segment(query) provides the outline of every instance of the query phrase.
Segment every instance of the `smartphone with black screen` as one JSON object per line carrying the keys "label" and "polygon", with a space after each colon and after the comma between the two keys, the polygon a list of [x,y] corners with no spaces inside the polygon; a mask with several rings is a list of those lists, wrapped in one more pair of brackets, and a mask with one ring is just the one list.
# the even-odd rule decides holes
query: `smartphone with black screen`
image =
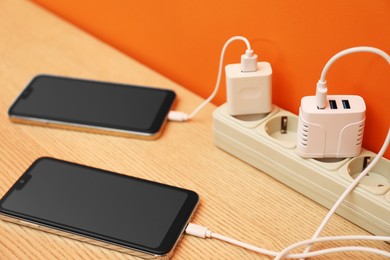
{"label": "smartphone with black screen", "polygon": [[172,90],[140,86],[94,81],[46,75],[40,75],[33,78],[11,106],[8,113],[11,120],[15,122],[45,126],[49,126],[68,129],[135,137],[146,139],[154,139],[160,136],[169,112],[175,100],[176,95]]}
{"label": "smartphone with black screen", "polygon": [[172,255],[175,248],[197,206],[199,198],[195,192],[180,188],[124,175],[47,157],[36,160],[6,193],[0,201],[0,218],[7,221],[27,226],[48,232],[53,233],[144,258],[168,258]]}

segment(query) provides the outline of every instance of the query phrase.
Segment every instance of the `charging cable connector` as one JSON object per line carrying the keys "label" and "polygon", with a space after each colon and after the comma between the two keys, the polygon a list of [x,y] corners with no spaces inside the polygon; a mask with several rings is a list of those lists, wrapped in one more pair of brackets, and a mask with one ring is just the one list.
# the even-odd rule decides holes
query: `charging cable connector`
{"label": "charging cable connector", "polygon": [[244,72],[255,72],[258,70],[257,65],[257,60],[258,56],[255,54],[254,53],[252,49],[247,49],[245,53],[246,54],[241,55],[241,71]]}

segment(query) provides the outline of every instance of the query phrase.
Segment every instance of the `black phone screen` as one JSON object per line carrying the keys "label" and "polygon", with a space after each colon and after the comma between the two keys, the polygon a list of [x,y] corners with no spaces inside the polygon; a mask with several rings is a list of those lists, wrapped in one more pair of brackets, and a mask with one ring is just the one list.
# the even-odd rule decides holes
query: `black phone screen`
{"label": "black phone screen", "polygon": [[154,134],[160,130],[173,103],[175,98],[175,93],[171,90],[94,81],[43,75],[35,77],[25,89],[14,103],[9,110],[9,115],[14,116],[69,123],[129,131]]}
{"label": "black phone screen", "polygon": [[0,201],[0,211],[9,215],[54,227],[59,229],[76,233],[149,252],[158,253],[168,252],[174,245],[188,221],[198,202],[198,195],[194,192],[188,190],[93,168],[51,158],[40,158],[26,171]]}

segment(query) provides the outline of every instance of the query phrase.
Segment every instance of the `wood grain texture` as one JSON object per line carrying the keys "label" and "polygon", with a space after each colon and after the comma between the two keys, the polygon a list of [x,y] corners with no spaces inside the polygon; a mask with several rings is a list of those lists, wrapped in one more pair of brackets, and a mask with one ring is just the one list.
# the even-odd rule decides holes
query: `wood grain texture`
{"label": "wood grain texture", "polygon": [[[0,5],[0,150],[0,197],[4,194],[25,169],[38,157],[49,156],[186,188],[199,192],[202,201],[192,222],[207,226],[216,232],[272,250],[279,250],[294,242],[311,237],[326,213],[326,209],[269,177],[263,173],[217,148],[213,143],[211,113],[215,107],[209,104],[193,121],[186,123],[169,123],[159,139],[151,141],[16,124],[9,122],[7,110],[19,93],[33,76],[43,73],[117,82],[163,87],[175,90],[179,98],[176,109],[191,112],[203,100],[184,88],[154,72],[132,59],[29,2],[21,0],[1,0]],[[31,259],[132,259],[131,256],[46,233],[0,221],[0,259],[26,258]],[[203,240],[192,237],[184,237],[177,247],[173,259],[266,259],[270,258],[215,240]],[[323,234],[327,235],[356,234],[369,234],[340,216],[334,216]],[[318,259],[352,258],[357,259],[381,259],[372,255],[356,253],[318,257]],[[359,245],[373,246],[390,251],[389,243],[353,242]]]}

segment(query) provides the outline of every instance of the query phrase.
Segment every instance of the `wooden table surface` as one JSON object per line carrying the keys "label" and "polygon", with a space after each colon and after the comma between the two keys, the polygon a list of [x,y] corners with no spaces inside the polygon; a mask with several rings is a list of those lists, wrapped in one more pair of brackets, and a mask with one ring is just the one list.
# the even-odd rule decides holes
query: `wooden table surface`
{"label": "wooden table surface", "polygon": [[[0,197],[4,194],[15,181],[34,160],[42,156],[49,156],[186,188],[196,191],[200,196],[201,202],[192,222],[207,226],[214,231],[258,246],[277,251],[292,243],[311,237],[327,212],[325,208],[276,181],[263,173],[219,149],[213,144],[212,127],[212,112],[215,106],[207,105],[193,121],[185,123],[168,123],[161,137],[157,140],[151,141],[16,124],[10,122],[7,115],[8,108],[30,79],[37,74],[43,73],[99,80],[162,87],[172,89],[178,94],[177,110],[190,112],[203,100],[184,88],[139,63],[72,25],[30,2],[22,0],[0,0]],[[30,258],[35,259],[71,258],[116,259],[127,259],[132,257],[121,253],[9,223],[0,221],[0,259]],[[206,240],[185,236],[179,244],[173,257],[175,259],[266,259],[270,258],[215,240]],[[369,234],[357,226],[338,216],[334,216],[322,235]],[[380,259],[372,254],[350,253],[318,257],[318,259],[352,258],[357,259]],[[375,246],[381,249],[390,250],[389,244],[372,242],[354,242],[341,245],[358,245]],[[210,93],[214,85],[210,81]],[[326,243],[327,246],[340,244]],[[318,244],[317,249],[325,247]]]}

